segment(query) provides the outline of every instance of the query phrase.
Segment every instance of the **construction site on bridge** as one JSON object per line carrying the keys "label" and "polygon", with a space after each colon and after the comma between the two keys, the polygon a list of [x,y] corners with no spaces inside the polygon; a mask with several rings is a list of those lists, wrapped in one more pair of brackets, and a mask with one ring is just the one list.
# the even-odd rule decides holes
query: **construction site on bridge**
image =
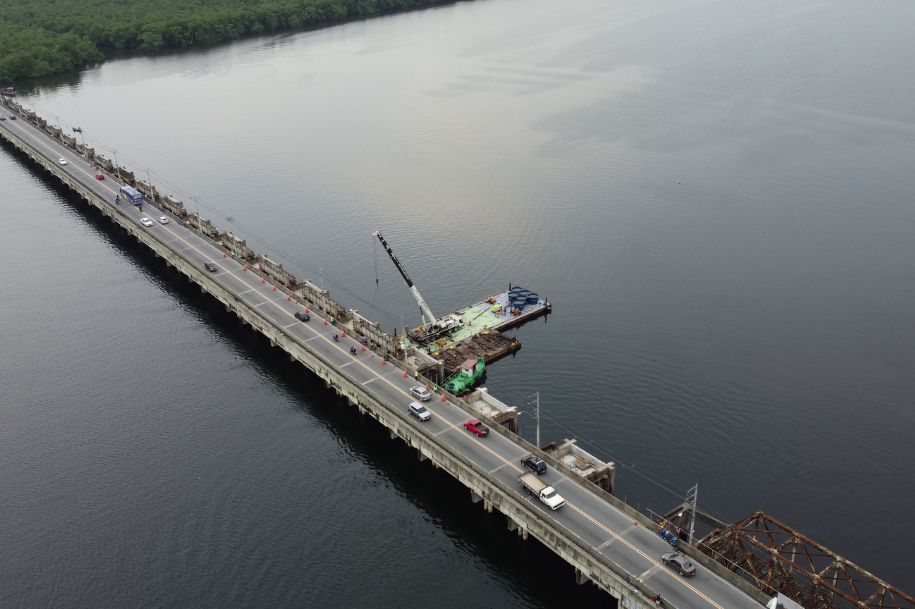
{"label": "construction site on bridge", "polygon": [[[420,308],[422,324],[399,334],[383,332],[379,324],[331,299],[329,292],[308,281],[299,281],[279,263],[250,249],[245,242],[230,232],[223,232],[196,213],[188,213],[181,201],[136,178],[127,168],[120,167],[9,98],[0,101],[12,112],[100,169],[137,189],[150,202],[220,249],[221,256],[242,266],[240,274],[257,277],[265,290],[275,292],[281,301],[304,311],[319,311],[325,325],[333,325],[359,339],[378,366],[390,366],[393,359],[402,370],[404,383],[411,375],[438,384],[442,402],[446,401],[445,391],[459,397],[454,401],[475,415],[518,435],[518,409],[496,399],[479,385],[485,377],[486,365],[520,349],[518,340],[505,336],[504,331],[551,313],[549,300],[520,286],[511,286],[474,304],[439,317],[433,313],[380,233],[374,233],[405,281]],[[682,540],[690,556],[736,586],[759,599],[758,591],[770,599],[768,609],[915,609],[914,598],[761,511],[729,524],[698,511],[695,498],[665,514],[649,517],[613,496],[615,463],[604,462],[580,448],[574,439],[545,446],[527,446],[519,436],[516,440],[528,450],[542,451],[553,466],[571,474],[577,483],[596,486],[600,497],[626,514],[633,528],[648,527],[674,546]],[[648,597],[640,582],[626,577],[614,581],[641,607],[648,607]],[[471,496],[492,511],[494,495],[484,496],[471,489]],[[525,539],[529,528],[519,525],[520,515],[518,521],[508,520]],[[576,568],[582,584],[596,575]],[[694,536],[692,532],[697,521],[704,523],[705,531]],[[339,376],[327,377],[329,385],[339,389]],[[412,428],[401,425],[396,432],[405,438]],[[64,172],[52,163],[43,166],[50,171]],[[542,535],[558,544],[557,534]],[[339,373],[328,369],[324,374]]]}

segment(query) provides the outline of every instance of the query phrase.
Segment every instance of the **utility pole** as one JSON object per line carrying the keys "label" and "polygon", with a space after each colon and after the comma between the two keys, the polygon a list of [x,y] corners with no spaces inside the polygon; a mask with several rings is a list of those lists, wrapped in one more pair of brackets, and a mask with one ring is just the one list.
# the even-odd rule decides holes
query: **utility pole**
{"label": "utility pole", "polygon": [[688,490],[686,499],[687,503],[691,503],[691,511],[689,529],[688,543],[692,545],[694,538],[697,505],[698,487],[698,483]]}

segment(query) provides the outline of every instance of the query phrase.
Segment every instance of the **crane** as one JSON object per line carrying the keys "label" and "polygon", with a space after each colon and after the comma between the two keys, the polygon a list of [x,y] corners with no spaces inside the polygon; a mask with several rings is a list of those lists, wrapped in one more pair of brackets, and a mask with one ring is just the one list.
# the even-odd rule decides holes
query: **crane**
{"label": "crane", "polygon": [[426,303],[419,291],[382,235],[378,230],[371,235],[376,236],[405,281],[410,291],[420,308],[426,339],[430,339],[444,333],[449,332],[464,325],[464,321],[459,315],[450,314],[437,319]]}

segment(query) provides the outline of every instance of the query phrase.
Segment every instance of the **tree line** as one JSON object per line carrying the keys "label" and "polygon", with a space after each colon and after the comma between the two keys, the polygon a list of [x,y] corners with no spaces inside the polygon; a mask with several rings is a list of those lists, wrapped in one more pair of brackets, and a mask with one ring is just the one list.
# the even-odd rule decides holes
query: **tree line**
{"label": "tree line", "polygon": [[103,61],[107,51],[118,50],[145,52],[219,43],[247,35],[315,27],[393,12],[446,3],[452,0],[0,0],[0,84],[63,73]]}

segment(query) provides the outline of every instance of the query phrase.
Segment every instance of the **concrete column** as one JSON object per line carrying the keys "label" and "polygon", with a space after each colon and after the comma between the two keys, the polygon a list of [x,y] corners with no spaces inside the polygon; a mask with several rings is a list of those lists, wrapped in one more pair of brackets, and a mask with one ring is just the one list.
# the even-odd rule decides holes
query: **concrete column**
{"label": "concrete column", "polygon": [[476,504],[483,500],[483,497],[479,495],[472,490],[471,491],[471,499],[472,503]]}
{"label": "concrete column", "polygon": [[427,461],[428,459],[429,458],[425,456],[420,449],[416,449],[417,451],[418,460],[421,462]]}
{"label": "concrete column", "polygon": [[507,527],[509,531],[515,531],[519,529],[519,525],[510,517],[507,517]]}
{"label": "concrete column", "polygon": [[487,513],[492,513],[493,509],[493,505],[491,501],[487,500],[484,499],[483,505],[484,509]]}
{"label": "concrete column", "polygon": [[583,585],[591,581],[590,578],[577,568],[575,570],[576,583],[579,585]]}

